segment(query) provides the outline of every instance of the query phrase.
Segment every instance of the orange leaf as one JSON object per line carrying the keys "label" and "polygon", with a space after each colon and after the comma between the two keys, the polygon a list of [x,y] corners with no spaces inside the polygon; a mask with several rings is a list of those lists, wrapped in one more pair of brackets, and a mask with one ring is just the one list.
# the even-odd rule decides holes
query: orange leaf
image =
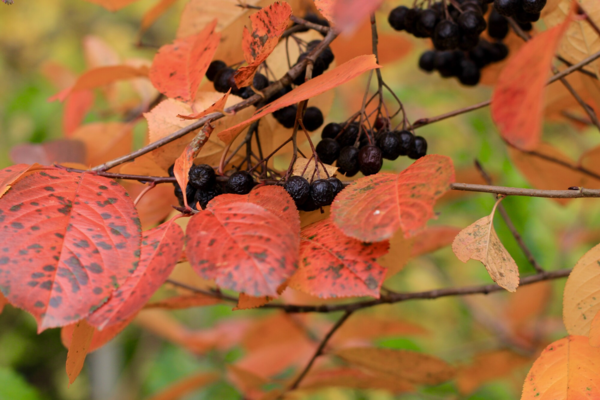
{"label": "orange leaf", "polygon": [[43,168],[41,165],[37,164],[30,165],[24,164],[17,164],[0,170],[0,198],[9,191],[12,186],[30,173]]}
{"label": "orange leaf", "polygon": [[422,335],[428,332],[422,327],[413,323],[395,318],[384,318],[380,316],[361,313],[354,315],[344,323],[331,339],[331,345],[340,345],[347,342],[371,340],[375,340],[383,337],[413,335]]}
{"label": "orange leaf", "polygon": [[179,400],[184,396],[209,384],[218,380],[219,376],[215,373],[199,372],[201,373],[194,374],[178,381],[148,399],[149,400]]}
{"label": "orange leaf", "polygon": [[6,299],[2,293],[1,291],[0,293],[0,314],[1,314],[4,308],[7,304],[10,304],[7,299]]}
{"label": "orange leaf", "polygon": [[389,240],[389,252],[376,260],[380,265],[386,268],[386,279],[387,279],[395,275],[405,267],[411,256],[411,250],[414,242],[414,238],[405,238],[401,229],[397,230]]}
{"label": "orange leaf", "polygon": [[310,98],[336,87],[348,81],[365,72],[379,67],[373,55],[364,55],[355,58],[301,85],[289,93],[259,110],[251,118],[228,129],[223,131],[218,134],[219,138],[226,143],[230,143],[246,126],[268,114],[288,106]]}
{"label": "orange leaf", "polygon": [[332,8],[333,16],[333,20],[336,30],[343,31],[353,31],[363,20],[368,19],[371,14],[374,13],[384,0],[336,0]]}
{"label": "orange leaf", "polygon": [[[81,141],[73,139],[56,139],[37,144],[29,143],[18,144],[10,150],[10,157],[15,163],[24,164],[33,164],[37,163],[46,166],[52,166],[54,163],[63,165],[67,164],[78,164],[87,170],[85,163],[86,151],[85,145]],[[81,167],[72,167],[76,169]]]}
{"label": "orange leaf", "polygon": [[247,66],[239,68],[235,75],[235,82],[239,88],[252,85],[254,75],[259,66],[267,59],[278,43],[280,37],[288,26],[290,17],[292,12],[290,5],[284,2],[276,2],[267,7],[263,8],[258,12],[250,16],[252,27],[252,33],[245,26],[243,32],[242,47]]}
{"label": "orange leaf", "polygon": [[73,93],[67,97],[64,107],[62,124],[63,126],[64,135],[68,137],[80,126],[88,111],[92,108],[94,100],[94,93],[90,90],[83,90]]}
{"label": "orange leaf", "polygon": [[541,133],[545,86],[550,75],[550,68],[560,40],[570,23],[571,18],[566,18],[563,23],[555,27],[535,36],[522,47],[516,55],[512,57],[500,75],[492,97],[491,110],[492,117],[497,125],[501,135],[505,140],[519,149],[528,150],[534,150],[540,142]]}
{"label": "orange leaf", "polygon": [[448,226],[431,226],[433,227],[428,227],[414,236],[414,240],[411,253],[411,257],[415,257],[432,252],[445,247],[451,245],[454,239],[460,231],[459,228]]}
{"label": "orange leaf", "polygon": [[192,295],[186,295],[173,297],[163,300],[146,304],[144,308],[146,309],[153,308],[159,308],[175,310],[219,304],[222,301],[217,298],[199,293]]}
{"label": "orange leaf", "polygon": [[262,386],[268,383],[268,381],[248,370],[244,369],[232,364],[226,365],[227,371],[227,375],[229,379],[238,389],[242,393],[249,399],[255,399],[253,398],[263,399],[262,395],[264,394],[261,389]]}
{"label": "orange leaf", "polygon": [[290,279],[289,286],[320,298],[366,296],[379,297],[379,291],[385,275],[386,270],[374,261],[388,251],[388,242],[374,243],[364,243],[344,235],[333,223],[330,218],[311,225],[304,229],[301,234],[300,257],[300,267],[294,276]]}
{"label": "orange leaf", "polygon": [[[88,352],[88,354],[100,348],[113,339],[126,327],[130,324],[133,319],[133,316],[127,320],[106,328],[101,331],[94,328],[94,332]],[[76,324],[73,324],[62,327],[61,331],[61,341],[68,350],[71,346],[72,339]]]}
{"label": "orange leaf", "polygon": [[507,376],[514,370],[527,364],[530,362],[528,358],[507,350],[496,350],[477,354],[472,363],[468,365],[461,367],[457,375],[457,384],[459,391],[463,394],[471,393],[485,383]]}
{"label": "orange leaf", "polygon": [[163,14],[177,1],[175,0],[159,0],[156,4],[143,15],[141,23],[140,32],[140,36],[147,29]]}
{"label": "orange leaf", "polygon": [[557,399],[555,400],[596,399],[600,398],[600,348],[590,347],[588,338],[584,336],[568,336],[549,345],[534,363],[525,380],[521,400]]}
{"label": "orange leaf", "polygon": [[134,125],[132,123],[112,122],[96,122],[81,126],[72,133],[71,138],[83,142],[86,149],[86,164],[90,166],[96,166],[108,161],[130,153],[132,148],[133,138],[133,129]]}
{"label": "orange leaf", "polygon": [[58,100],[62,102],[71,94],[78,91],[97,88],[120,80],[125,80],[148,76],[148,68],[144,66],[138,68],[128,65],[118,65],[116,66],[105,66],[92,69],[85,72],[79,77],[73,86],[62,91],[48,99],[50,101]]}
{"label": "orange leaf", "polygon": [[[600,347],[600,312],[598,312],[591,323],[589,339],[590,341],[590,345],[594,347]],[[0,307],[0,311],[1,313],[1,309]],[[1,299],[0,302],[1,304]]]}
{"label": "orange leaf", "polygon": [[381,173],[356,180],[336,197],[331,209],[333,219],[337,226],[347,235],[368,242],[377,242],[391,238],[400,227],[406,237],[410,237],[423,227],[427,221],[434,216],[433,207],[435,202],[449,187],[450,183],[454,181],[454,169],[451,159],[445,156],[429,155],[418,160],[400,174]]}
{"label": "orange leaf", "polygon": [[219,112],[223,112],[224,109],[231,91],[230,88],[226,94],[225,94],[218,100],[209,107],[202,112],[189,115],[184,115],[178,114],[177,117],[184,119],[199,119],[211,113],[219,111]]}
{"label": "orange leaf", "polygon": [[414,386],[406,380],[379,375],[368,374],[357,369],[345,368],[335,368],[337,369],[319,370],[311,370],[307,376],[300,384],[299,389],[303,391],[335,387],[349,388],[366,390],[379,389],[390,391],[394,393],[406,392],[410,392],[414,390]]}
{"label": "orange leaf", "polygon": [[100,5],[110,11],[116,11],[138,0],[86,0],[86,1]]}
{"label": "orange leaf", "polygon": [[548,282],[540,282],[535,284],[524,286],[519,288],[514,295],[510,296],[509,301],[504,311],[505,320],[512,332],[517,333],[523,328],[531,323],[536,321],[547,307],[551,297],[552,285]]}
{"label": "orange leaf", "polygon": [[92,339],[95,329],[84,320],[82,320],[75,325],[72,336],[71,344],[68,351],[66,363],[66,371],[69,378],[69,383],[72,384],[76,379],[83,367],[85,359],[89,351]]}
{"label": "orange leaf", "polygon": [[256,297],[247,295],[244,293],[240,293],[238,302],[236,307],[233,309],[234,311],[238,310],[251,309],[260,307],[268,303],[274,299],[274,297],[266,296]]}
{"label": "orange leaf", "polygon": [[214,21],[197,34],[182,39],[178,39],[172,44],[161,47],[155,57],[151,67],[149,76],[151,81],[158,91],[168,97],[188,102],[194,101],[200,83],[206,72],[219,43],[220,33],[215,32],[216,20]]}

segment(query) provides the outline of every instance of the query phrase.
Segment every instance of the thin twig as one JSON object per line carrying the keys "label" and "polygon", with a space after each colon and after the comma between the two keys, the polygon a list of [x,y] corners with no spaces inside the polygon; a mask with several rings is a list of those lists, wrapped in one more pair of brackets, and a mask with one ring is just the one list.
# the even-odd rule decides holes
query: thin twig
{"label": "thin twig", "polygon": [[575,188],[571,190],[544,190],[506,187],[487,185],[460,183],[452,183],[449,188],[453,190],[488,193],[505,195],[533,197],[556,198],[575,198],[600,197],[600,190],[598,189]]}

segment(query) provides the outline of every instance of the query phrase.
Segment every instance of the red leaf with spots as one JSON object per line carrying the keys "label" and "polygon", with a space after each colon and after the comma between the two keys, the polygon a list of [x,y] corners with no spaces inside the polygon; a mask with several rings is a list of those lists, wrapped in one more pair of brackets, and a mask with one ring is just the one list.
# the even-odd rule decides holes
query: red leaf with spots
{"label": "red leaf with spots", "polygon": [[388,242],[370,243],[365,243],[346,236],[338,229],[329,218],[306,227],[301,234],[300,257],[300,267],[289,283],[291,287],[322,298],[362,296],[379,297],[379,291],[387,270],[374,261],[388,252]]}
{"label": "red leaf with spots", "polygon": [[48,168],[43,171],[37,171],[21,180],[0,200],[0,289],[12,304],[29,312],[37,319],[39,332],[48,328],[67,325],[85,318],[102,305],[115,289],[122,285],[139,264],[141,235],[139,219],[132,202],[123,188],[114,181],[88,173],[82,174],[71,173],[55,168]]}
{"label": "red leaf with spots", "polygon": [[173,219],[163,224],[145,232],[142,241],[140,265],[121,287],[114,292],[108,302],[88,318],[90,324],[100,329],[120,323],[135,315],[141,309],[154,293],[167,279],[180,258],[183,245],[183,232]]}
{"label": "red leaf with spots", "polygon": [[267,59],[278,43],[280,37],[288,26],[290,17],[292,13],[292,9],[288,3],[276,2],[254,14],[250,16],[252,27],[251,33],[246,26],[243,32],[242,47],[247,66],[239,68],[235,76],[235,80],[238,87],[250,86],[253,82],[253,78],[258,67]]}
{"label": "red leaf with spots", "polygon": [[400,227],[406,237],[410,237],[423,228],[426,222],[434,216],[433,209],[434,202],[449,189],[450,183],[454,182],[454,168],[450,158],[438,155],[429,155],[418,160],[400,174],[381,173],[356,180],[336,197],[331,209],[333,222],[347,235],[368,242],[377,242],[391,238]]}
{"label": "red leaf with spots", "polygon": [[283,188],[272,186],[257,189],[246,195],[222,195],[210,202],[206,210],[202,211],[191,218],[186,231],[187,255],[192,266],[197,273],[206,279],[213,279],[222,287],[242,292],[252,296],[277,296],[277,287],[293,274],[297,268],[299,241],[299,216],[291,198]]}
{"label": "red leaf with spots", "polygon": [[217,21],[215,20],[198,34],[177,40],[172,44],[161,47],[155,57],[150,70],[150,79],[155,88],[167,97],[189,102],[194,101],[200,83],[206,72],[215,52],[220,40],[220,33],[215,32]]}
{"label": "red leaf with spots", "polygon": [[26,176],[28,172],[29,172],[45,168],[38,164],[29,165],[27,164],[17,164],[4,169],[0,170],[0,199],[7,192],[8,192],[13,185]]}
{"label": "red leaf with spots", "polygon": [[[90,353],[100,348],[113,339],[126,327],[131,323],[134,318],[132,315],[129,319],[108,327],[100,331],[94,327],[94,331],[88,351]],[[69,350],[71,346],[73,334],[76,324],[72,324],[63,327],[61,330],[61,340],[64,346]]]}

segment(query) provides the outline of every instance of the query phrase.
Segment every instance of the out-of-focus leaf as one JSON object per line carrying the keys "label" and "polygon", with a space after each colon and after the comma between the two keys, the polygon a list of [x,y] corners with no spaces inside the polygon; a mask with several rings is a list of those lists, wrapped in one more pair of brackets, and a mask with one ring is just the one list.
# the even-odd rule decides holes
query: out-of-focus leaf
{"label": "out-of-focus leaf", "polygon": [[410,257],[412,258],[435,251],[450,245],[461,230],[459,228],[448,226],[431,226],[433,227],[428,227],[414,236],[414,240]]}
{"label": "out-of-focus leaf", "polygon": [[92,339],[95,329],[84,320],[82,320],[75,324],[70,345],[68,350],[66,364],[66,371],[69,379],[69,383],[72,384],[76,379],[83,367],[85,359],[89,351]]}
{"label": "out-of-focus leaf", "polygon": [[86,0],[86,1],[100,5],[108,10],[113,12],[125,7],[130,4],[138,0]]}
{"label": "out-of-focus leaf", "polygon": [[205,372],[200,372],[182,379],[178,381],[149,398],[148,400],[177,400],[190,393],[218,380],[219,379],[219,375],[215,373]]}
{"label": "out-of-focus leaf", "polygon": [[393,393],[409,392],[414,390],[414,385],[405,380],[394,377],[390,377],[379,374],[369,374],[357,369],[347,368],[337,368],[335,369],[320,369],[311,371],[301,383],[297,391],[303,392],[326,388],[337,387],[367,390],[371,389],[381,389],[389,391]]}
{"label": "out-of-focus leaf", "polygon": [[176,2],[176,0],[158,0],[156,4],[144,14],[141,23],[140,32],[140,36],[146,30]]}
{"label": "out-of-focus leaf", "polygon": [[57,139],[57,140],[36,144],[29,143],[17,145],[12,148],[10,152],[10,157],[14,163],[22,163],[31,164],[38,163],[42,165],[50,166],[55,163],[59,164],[66,163],[73,163],[86,164],[86,149],[85,144],[78,140],[68,139]]}
{"label": "out-of-focus leaf", "polygon": [[[89,349],[88,350],[88,354],[100,348],[113,339],[124,329],[130,324],[133,319],[133,316],[127,320],[112,326],[106,328],[100,331],[95,328]],[[72,324],[63,327],[61,330],[61,340],[64,346],[68,349],[70,348],[73,334],[76,324]]]}
{"label": "out-of-focus leaf", "polygon": [[483,352],[476,355],[474,359],[470,364],[459,367],[457,375],[457,384],[459,391],[463,394],[471,393],[485,383],[507,376],[514,370],[528,364],[531,359],[508,350],[497,350],[495,351]]}
{"label": "out-of-focus leaf", "polygon": [[71,138],[83,142],[85,149],[86,159],[85,164],[92,166],[99,165],[119,157],[130,153],[132,149],[133,139],[133,125],[129,123],[113,122],[97,122],[80,126],[79,128],[72,133]]}
{"label": "out-of-focus leaf", "polygon": [[400,229],[394,233],[394,234],[389,241],[389,252],[376,260],[380,265],[386,268],[386,279],[395,275],[403,269],[411,257],[412,256],[411,252],[414,242],[414,238],[405,238],[401,229]]}
{"label": "out-of-focus leaf", "polygon": [[10,369],[4,367],[0,367],[0,397],[4,400],[42,400],[42,398],[34,386],[31,385],[18,374]]}

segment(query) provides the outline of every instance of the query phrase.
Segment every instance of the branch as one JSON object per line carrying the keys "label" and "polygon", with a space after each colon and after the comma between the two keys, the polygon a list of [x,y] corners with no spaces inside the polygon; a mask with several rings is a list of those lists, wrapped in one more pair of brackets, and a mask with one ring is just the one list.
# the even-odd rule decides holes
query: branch
{"label": "branch", "polygon": [[545,190],[505,187],[497,186],[461,183],[452,183],[450,186],[451,190],[467,191],[497,194],[504,195],[551,198],[586,198],[591,197],[593,198],[600,197],[600,189],[588,189],[576,187],[568,190]]}

